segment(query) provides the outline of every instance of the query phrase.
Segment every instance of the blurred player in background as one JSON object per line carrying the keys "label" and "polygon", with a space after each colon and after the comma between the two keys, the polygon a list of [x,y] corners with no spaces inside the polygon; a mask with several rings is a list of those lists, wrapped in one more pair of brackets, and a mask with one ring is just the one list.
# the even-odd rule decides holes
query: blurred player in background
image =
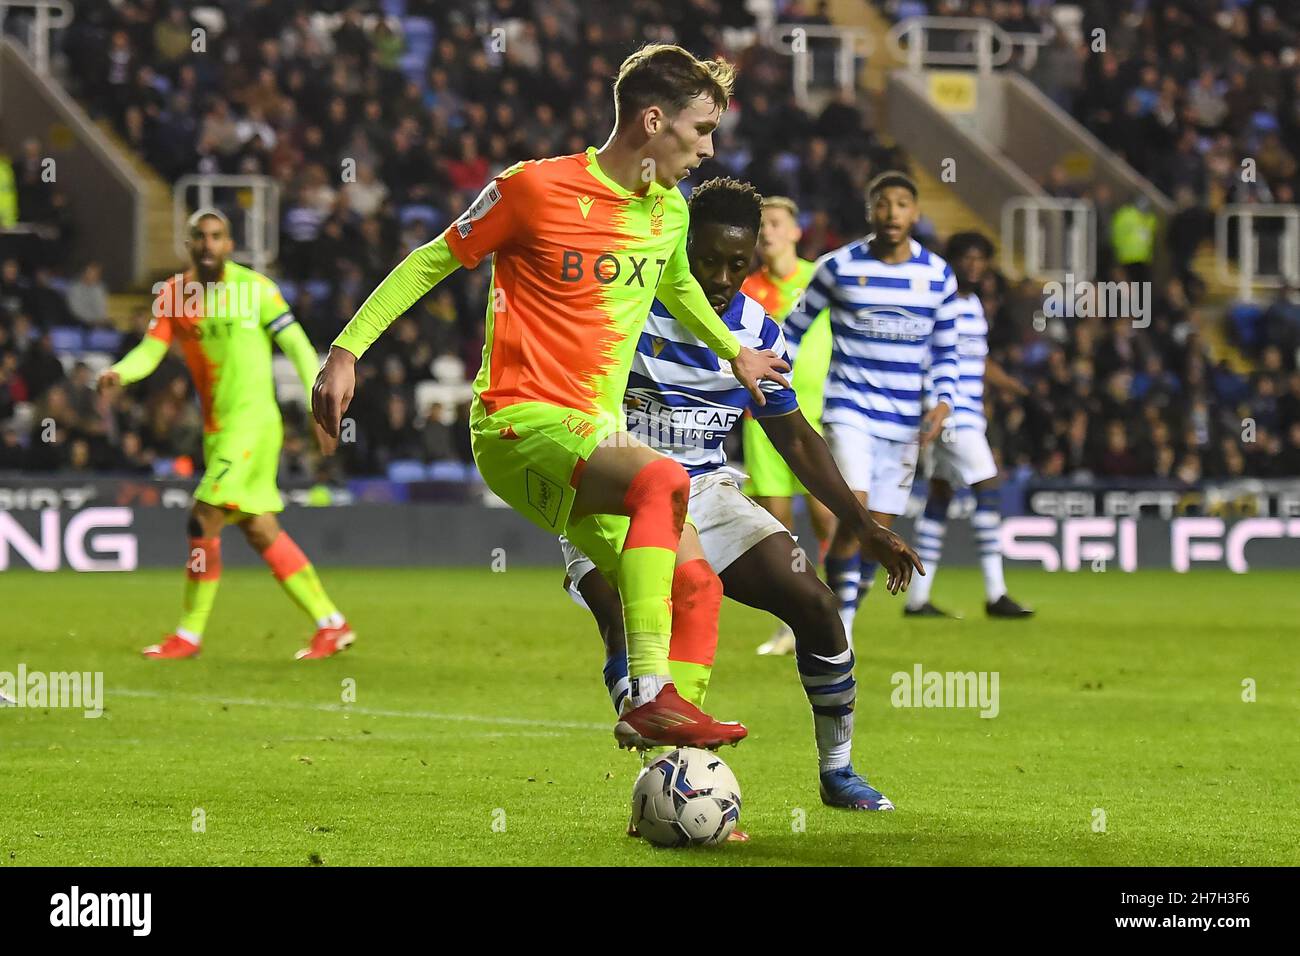
{"label": "blurred player in background", "polygon": [[[877,521],[888,528],[905,509],[916,470],[919,446],[933,439],[954,407],[957,373],[955,316],[956,280],[948,265],[909,236],[919,214],[916,185],[904,174],[892,170],[875,178],[868,186],[867,202],[872,234],[821,257],[800,306],[789,314],[784,329],[794,368],[798,368],[802,339],[822,309],[829,307],[833,346],[822,417],[826,439],[846,480]],[[874,577],[876,564],[847,529],[836,528],[826,559],[827,583],[840,599],[840,613],[851,645],[854,616]],[[926,359],[931,365],[935,407],[922,415]]]}
{"label": "blurred player in background", "polygon": [[[757,246],[760,268],[747,277],[740,290],[758,302],[778,323],[783,321],[809,282],[816,264],[798,257],[797,244],[802,236],[796,204],[788,197],[772,196],[763,199],[762,223]],[[818,561],[823,561],[834,525],[834,517],[829,509],[806,491],[753,417],[747,415],[743,423],[744,464],[750,480],[744,490],[788,529],[794,531],[794,496],[804,494],[813,528],[818,540]],[[828,312],[821,312],[801,342],[801,363],[790,379],[804,417],[820,435],[823,390],[830,360],[831,340]],[[790,654],[795,649],[794,633],[784,624],[758,648],[758,654]]]}
{"label": "blurred player in background", "polygon": [[474,383],[470,426],[474,460],[488,488],[541,528],[581,541],[593,515],[625,515],[631,520],[617,567],[628,646],[631,707],[614,726],[621,747],[712,746],[740,741],[747,732],[741,724],[718,722],[684,699],[673,684],[668,662],[674,588],[707,589],[711,582],[681,578],[694,555],[679,553],[690,483],[683,467],[626,434],[622,409],[629,368],[654,298],[664,301],[711,353],[729,362],[739,381],[763,404],[758,382],[766,377],[785,385],[780,358],[744,347],[714,312],[686,261],[687,208],[676,184],[713,153],[712,136],[730,99],[735,70],[722,60],[701,61],[678,46],[648,45],[624,60],[614,87],[615,127],[602,149],[518,164],[500,174],[441,236],[411,253],[373,292],[336,340],[316,384],[315,414],[332,436],[355,390],[355,361],[395,319],[458,267],[472,268],[495,252],[482,366]]}
{"label": "blurred player in background", "polygon": [[[782,461],[828,504],[865,551],[887,565],[890,592],[906,589],[917,563],[915,554],[895,535],[875,522],[844,481],[824,441],[802,414],[792,388],[764,382],[767,404],[757,405],[748,392],[659,301],[655,302],[634,359],[625,400],[631,432],[681,463],[692,477],[686,537],[696,541],[704,556],[680,570],[718,584],[694,595],[673,593],[675,610],[669,654],[673,675],[684,696],[701,707],[710,680],[716,645],[716,630],[678,627],[693,614],[715,619],[723,594],[786,621],[797,636],[797,670],[812,709],[819,760],[819,788],[824,804],[862,810],[891,810],[894,805],[852,768],[850,760],[856,692],[853,655],[837,613],[837,601],[779,521],[741,492],[736,471],[728,467],[722,443],[747,410],[765,431]],[[741,292],[758,234],[762,203],[753,187],[725,177],[702,184],[690,195],[689,266],[721,320],[750,348],[785,352],[780,328],[758,303]],[[617,713],[626,694],[626,663],[616,571],[628,519],[608,515],[600,520],[602,537],[584,551],[562,537],[567,577],[596,618],[606,646],[605,680]]]}
{"label": "blurred player in background", "polygon": [[[218,588],[222,568],[220,534],[226,523],[236,523],[288,594],[315,623],[317,629],[309,646],[296,654],[298,659],[329,657],[351,644],[355,635],[324,590],[314,568],[275,517],[284,508],[276,483],[283,432],[272,372],[272,339],[292,362],[310,395],[320,358],[272,280],[227,259],[233,247],[227,218],[215,209],[203,209],[190,217],[188,249],[193,267],[165,282],[155,301],[152,320],[143,341],[99,377],[101,390],[137,382],[156,370],[174,339],[178,341],[196,388],[203,412],[205,473],[196,490],[188,527],[189,545],[183,613],[178,627],[161,643],[143,649],[149,658],[183,658],[197,655]],[[332,453],[334,442],[317,428],[322,452]]]}
{"label": "blurred player in background", "polygon": [[1024,396],[1029,391],[988,358],[988,324],[978,290],[993,257],[992,242],[979,232],[953,234],[944,253],[958,280],[955,321],[959,373],[954,410],[939,439],[928,446],[931,468],[928,497],[923,515],[918,518],[915,528],[918,550],[929,571],[909,595],[904,614],[915,616],[953,617],[929,601],[942,546],[954,486],[968,485],[974,493],[976,504],[971,520],[977,540],[986,594],[986,614],[992,617],[1029,617],[1033,612],[1011,599],[1006,590],[1000,546],[1000,516],[998,470],[986,436],[987,424],[984,411],[984,383]]}

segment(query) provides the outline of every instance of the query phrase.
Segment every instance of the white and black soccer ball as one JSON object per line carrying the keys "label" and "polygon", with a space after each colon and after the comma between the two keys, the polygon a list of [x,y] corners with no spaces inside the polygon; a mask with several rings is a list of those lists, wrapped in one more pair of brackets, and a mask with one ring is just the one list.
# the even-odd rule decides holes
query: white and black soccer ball
{"label": "white and black soccer ball", "polygon": [[712,845],[726,840],[737,824],[741,807],[741,793],[735,775],[720,757],[703,749],[681,748],[666,754],[653,761],[636,781],[632,797],[632,822],[641,836],[655,846],[676,847],[691,845]]}

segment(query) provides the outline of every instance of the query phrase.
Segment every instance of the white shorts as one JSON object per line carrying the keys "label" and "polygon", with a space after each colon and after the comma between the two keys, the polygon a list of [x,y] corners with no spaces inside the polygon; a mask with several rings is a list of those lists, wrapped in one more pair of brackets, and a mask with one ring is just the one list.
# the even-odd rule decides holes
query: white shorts
{"label": "white shorts", "polygon": [[[747,477],[733,469],[718,469],[692,478],[687,517],[698,531],[705,557],[715,572],[719,574],[761,541],[773,534],[788,531],[783,524],[742,492],[740,485]],[[562,535],[560,541],[571,591],[586,574],[596,568],[595,564]]]}
{"label": "white shorts", "polygon": [[836,463],[850,489],[856,492],[866,492],[868,510],[891,515],[903,515],[915,476],[918,455],[918,444],[893,441],[875,436],[858,427],[842,423],[826,423],[824,427],[824,436]]}
{"label": "white shorts", "polygon": [[997,476],[998,470],[985,432],[974,428],[956,428],[942,432],[938,438],[929,444],[930,477],[943,480],[954,486],[970,486]]}

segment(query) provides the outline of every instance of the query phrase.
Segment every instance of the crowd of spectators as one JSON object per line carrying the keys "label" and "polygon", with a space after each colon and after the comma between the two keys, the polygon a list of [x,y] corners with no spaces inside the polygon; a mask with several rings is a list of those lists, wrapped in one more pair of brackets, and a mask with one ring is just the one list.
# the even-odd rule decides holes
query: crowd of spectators
{"label": "crowd of spectators", "polygon": [[1256,370],[1238,373],[1227,361],[1214,362],[1210,356],[1202,312],[1180,278],[1174,277],[1158,288],[1143,328],[1129,317],[1045,318],[1040,283],[1013,284],[990,275],[980,294],[991,323],[990,356],[1029,390],[1024,396],[988,389],[989,439],[1006,471],[1085,482],[1156,478],[1191,483],[1204,479],[1300,476],[1300,375],[1294,357],[1273,344],[1263,347]]}
{"label": "crowd of spectators", "polygon": [[[437,234],[468,205],[493,173],[517,160],[577,151],[602,141],[612,121],[609,82],[624,55],[648,39],[673,39],[702,54],[725,53],[741,67],[735,100],[716,137],[717,155],[691,178],[732,175],[751,181],[764,193],[794,196],[804,214],[801,255],[812,258],[866,232],[862,188],[878,170],[907,165],[907,158],[880,144],[864,101],[841,95],[812,115],[793,101],[789,59],[756,41],[725,46],[753,23],[741,0],[605,3],[594,0],[483,0],[474,3],[212,0],[225,22],[197,18],[192,5],[166,0],[87,0],[62,39],[75,93],[167,178],[196,171],[270,174],[282,185],[281,255],[273,271],[313,341],[323,348],[403,253]],[[1006,467],[1057,477],[1300,475],[1300,381],[1293,352],[1261,344],[1258,372],[1243,376],[1211,363],[1202,331],[1196,277],[1180,272],[1161,289],[1148,330],[1114,319],[1035,321],[1043,287],[991,279],[986,294],[996,358],[1030,387],[1030,396],[991,395],[991,435]],[[92,369],[60,363],[49,330],[64,320],[94,326],[104,291],[92,263],[62,284],[59,314],[35,292],[50,285],[48,271],[6,260],[0,268],[0,468],[185,474],[201,464],[201,424],[184,367],[173,357],[151,378],[110,400],[94,395]],[[385,473],[396,461],[471,463],[464,401],[421,407],[416,390],[450,364],[472,377],[480,362],[488,268],[457,272],[401,318],[361,362],[353,414],[357,436],[330,465],[332,478]],[[1117,32],[1109,56],[1138,90],[1154,46],[1145,23],[1197,4],[1172,2],[1114,21],[1132,34]],[[931,12],[994,15],[1009,30],[1029,33],[1045,21],[1045,3],[936,0]],[[304,413],[289,410],[282,478],[319,474]],[[1082,64],[1078,84],[1050,92],[1092,126],[1099,121]],[[825,22],[824,4],[784,3],[783,21]],[[142,335],[148,316],[142,311],[110,352],[121,355]],[[1195,191],[1195,208],[1209,201],[1210,178],[1174,184]],[[1045,185],[1059,195],[1079,194],[1062,170]],[[1271,163],[1263,185],[1274,195],[1289,182]],[[13,408],[31,402],[25,433],[14,426]],[[1282,117],[1276,136],[1291,151],[1293,127]],[[932,225],[922,223],[921,239],[937,244]]]}

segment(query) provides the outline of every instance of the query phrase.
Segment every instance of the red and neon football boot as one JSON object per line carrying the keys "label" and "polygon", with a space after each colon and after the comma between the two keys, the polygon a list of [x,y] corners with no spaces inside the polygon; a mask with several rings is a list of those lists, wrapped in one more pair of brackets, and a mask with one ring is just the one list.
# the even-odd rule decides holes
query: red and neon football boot
{"label": "red and neon football boot", "polygon": [[338,626],[329,626],[318,629],[313,638],[309,647],[299,650],[295,655],[296,660],[328,658],[349,647],[355,639],[355,635],[348,624],[345,622]]}
{"label": "red and neon football boot", "polygon": [[646,749],[658,746],[715,749],[725,744],[737,744],[747,736],[747,729],[739,722],[719,722],[679,696],[673,683],[666,683],[653,700],[638,707],[625,711],[616,725],[614,733],[620,747],[627,749]]}
{"label": "red and neon football boot", "polygon": [[166,638],[162,643],[148,646],[142,650],[143,657],[153,659],[178,659],[198,656],[200,652],[200,645],[173,633]]}

